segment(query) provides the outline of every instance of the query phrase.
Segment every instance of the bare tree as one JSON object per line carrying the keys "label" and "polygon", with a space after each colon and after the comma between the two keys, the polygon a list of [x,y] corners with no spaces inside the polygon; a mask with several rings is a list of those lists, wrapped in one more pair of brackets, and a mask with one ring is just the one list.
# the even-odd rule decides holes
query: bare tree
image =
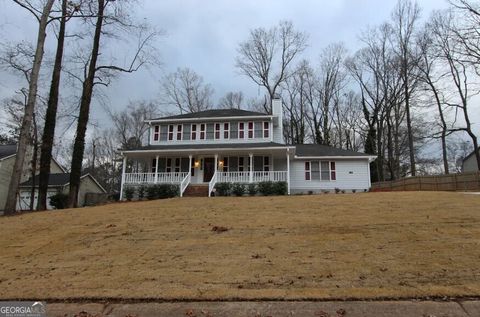
{"label": "bare tree", "polygon": [[151,102],[143,101],[136,102],[130,102],[126,109],[120,112],[110,112],[110,116],[112,120],[117,141],[121,149],[130,149],[131,141],[132,139],[137,140],[139,145],[145,144],[147,140],[146,133],[149,128],[149,124],[144,121],[146,120],[154,118],[160,115],[157,105]]}
{"label": "bare tree", "polygon": [[251,30],[249,39],[244,42],[240,43],[236,60],[236,67],[256,84],[265,88],[269,99],[269,103],[265,105],[265,112],[271,112],[271,101],[284,81],[291,75],[290,67],[297,56],[304,51],[307,45],[307,37],[305,33],[296,31],[292,23],[288,21],[283,21],[271,29],[259,28]]}
{"label": "bare tree", "polygon": [[400,66],[403,83],[403,89],[407,126],[407,130],[409,151],[411,175],[415,177],[416,173],[415,156],[414,139],[412,125],[411,111],[412,89],[415,85],[416,77],[415,72],[417,69],[418,55],[415,46],[415,37],[416,25],[420,17],[420,9],[417,3],[410,0],[399,0],[392,14],[394,39],[394,47],[400,62]]}
{"label": "bare tree", "polygon": [[205,84],[203,78],[192,70],[188,68],[178,68],[176,72],[169,74],[163,78],[162,85],[162,101],[166,104],[177,108],[180,113],[186,113],[202,111],[212,108],[212,103],[211,98],[213,94],[213,90],[209,84]]}
{"label": "bare tree", "polygon": [[240,91],[238,92],[229,92],[224,95],[219,101],[219,107],[225,109],[242,109],[243,107],[244,96],[242,92]]}
{"label": "bare tree", "polygon": [[[68,0],[61,0],[61,13],[59,29],[57,37],[57,47],[50,88],[45,120],[42,137],[40,163],[39,185],[37,206],[37,210],[47,210],[47,195],[50,171],[50,165],[52,158],[52,153],[55,130],[56,124],[60,81],[62,65],[67,17]],[[77,10],[75,5],[70,14],[71,14]]]}
{"label": "bare tree", "polygon": [[37,20],[39,24],[37,40],[34,58],[29,78],[29,85],[28,96],[22,123],[19,139],[17,153],[9,186],[5,208],[5,215],[14,214],[16,207],[17,195],[25,159],[32,122],[33,115],[36,101],[38,85],[38,80],[44,52],[44,47],[46,36],[46,29],[54,0],[47,0],[44,4],[41,10],[37,10],[27,1],[13,0],[18,4],[32,13]]}
{"label": "bare tree", "polygon": [[[108,86],[113,78],[120,72],[131,73],[136,71],[141,67],[148,64],[153,55],[148,53],[150,47],[149,45],[155,38],[158,33],[149,29],[148,27],[142,24],[136,25],[130,21],[129,17],[122,6],[125,3],[117,3],[113,0],[97,0],[96,7],[90,6],[92,12],[91,16],[96,18],[94,33],[91,47],[91,51],[88,55],[88,59],[84,64],[84,77],[82,80],[82,94],[80,100],[80,105],[71,165],[68,207],[77,207],[80,182],[85,146],[85,138],[90,112],[90,107],[92,99],[94,86],[97,85]],[[130,63],[125,67],[109,63],[103,64],[97,63],[100,56],[101,42],[102,34],[104,38],[110,36],[117,38],[121,35],[112,33],[129,30],[133,30],[138,32],[137,36],[138,41],[137,48]],[[109,27],[113,29],[104,29]]]}
{"label": "bare tree", "polygon": [[[427,98],[433,96],[436,107],[438,111],[438,115],[440,120],[439,125],[441,130],[440,135],[444,173],[449,175],[449,165],[447,141],[447,135],[450,133],[444,108],[446,107],[447,102],[446,102],[444,90],[445,90],[441,83],[445,76],[433,41],[434,41],[431,35],[431,30],[427,27],[419,36],[419,46],[421,49],[422,67],[419,67],[419,79],[425,86],[425,91],[430,93]],[[433,135],[434,139],[437,135]]]}
{"label": "bare tree", "polygon": [[466,126],[454,129],[457,131],[465,131],[471,139],[478,167],[480,170],[480,154],[478,150],[478,139],[472,128],[469,111],[469,102],[471,97],[478,94],[480,92],[469,77],[471,74],[469,67],[469,63],[462,58],[462,54],[455,49],[456,43],[455,32],[451,31],[456,29],[454,22],[454,15],[451,11],[436,12],[430,21],[432,32],[435,39],[436,50],[446,66],[449,73],[448,77],[453,85],[455,96],[455,102],[449,102],[449,106],[455,107],[456,114],[460,111]]}

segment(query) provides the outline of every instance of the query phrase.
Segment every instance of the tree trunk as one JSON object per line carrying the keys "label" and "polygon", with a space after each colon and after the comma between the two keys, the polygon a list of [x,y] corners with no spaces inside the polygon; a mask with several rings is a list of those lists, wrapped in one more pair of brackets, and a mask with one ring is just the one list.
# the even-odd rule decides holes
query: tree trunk
{"label": "tree trunk", "polygon": [[33,145],[32,166],[31,179],[32,177],[32,186],[30,196],[30,203],[29,207],[30,211],[33,211],[35,207],[34,205],[36,186],[35,188],[36,173],[37,169],[38,147],[38,138],[37,133],[38,133],[36,120],[35,116],[35,112],[34,111],[33,118],[33,128],[34,126],[32,140]]}
{"label": "tree trunk", "polygon": [[56,123],[56,117],[58,104],[59,88],[61,73],[63,54],[66,23],[67,7],[67,0],[62,0],[62,17],[60,21],[60,27],[57,42],[57,48],[52,76],[48,102],[42,139],[40,163],[39,188],[37,210],[47,210],[47,195],[51,163],[54,138]]}
{"label": "tree trunk", "polygon": [[22,171],[23,171],[32,122],[33,115],[36,101],[38,86],[38,80],[44,52],[44,47],[46,36],[46,29],[48,22],[50,12],[54,2],[54,0],[48,0],[43,8],[42,14],[40,19],[35,53],[31,72],[30,76],[28,96],[19,137],[17,152],[15,157],[15,161],[9,186],[5,208],[5,215],[9,215],[15,213],[19,185],[21,180]]}
{"label": "tree trunk", "polygon": [[416,176],[416,168],[414,148],[413,132],[412,128],[410,108],[410,94],[408,84],[408,76],[406,67],[405,65],[404,74],[405,77],[404,80],[405,106],[406,113],[407,125],[408,142],[410,162],[411,176]]}
{"label": "tree trunk", "polygon": [[83,85],[78,121],[72,159],[70,177],[70,184],[68,206],[70,208],[77,207],[78,201],[78,194],[82,169],[82,165],[85,146],[85,137],[89,116],[89,112],[96,70],[96,65],[99,52],[101,32],[103,23],[103,17],[105,4],[105,0],[98,0],[98,11],[90,62],[88,66],[88,73]]}

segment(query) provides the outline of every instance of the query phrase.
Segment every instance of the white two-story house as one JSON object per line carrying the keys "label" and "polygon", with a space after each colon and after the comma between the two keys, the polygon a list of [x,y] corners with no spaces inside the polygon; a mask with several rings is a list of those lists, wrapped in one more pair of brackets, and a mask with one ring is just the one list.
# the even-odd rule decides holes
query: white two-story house
{"label": "white two-story house", "polygon": [[285,144],[283,134],[282,101],[276,98],[272,103],[272,114],[233,109],[211,110],[147,120],[150,126],[148,145],[137,149],[122,151],[123,161],[121,199],[126,186],[148,185],[158,183],[168,183],[179,184],[181,197],[189,187],[205,187],[205,195],[214,193],[215,184],[221,182],[257,183],[264,181],[282,181],[287,183],[288,194],[318,192],[335,189],[363,191],[370,188],[370,179],[369,162],[376,157],[362,153],[313,144],[291,145]]}

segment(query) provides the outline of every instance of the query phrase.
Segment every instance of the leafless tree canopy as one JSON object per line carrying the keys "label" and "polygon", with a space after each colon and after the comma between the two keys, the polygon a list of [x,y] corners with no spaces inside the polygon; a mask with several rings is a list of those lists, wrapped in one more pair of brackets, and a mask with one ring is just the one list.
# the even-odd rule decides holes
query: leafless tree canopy
{"label": "leafless tree canopy", "polygon": [[[258,85],[264,87],[270,100],[275,96],[279,87],[288,77],[292,75],[290,70],[293,62],[298,55],[305,50],[307,43],[307,35],[296,30],[291,22],[287,21],[281,21],[279,25],[269,29],[259,28],[251,30],[249,39],[239,44],[238,51],[238,55],[236,59],[236,67],[245,75]],[[265,111],[270,112],[270,104],[266,104]]]}
{"label": "leafless tree canopy", "polygon": [[175,107],[180,113],[186,113],[202,111],[213,107],[212,100],[213,90],[209,84],[205,84],[203,78],[192,70],[188,68],[179,68],[176,72],[169,74],[163,78],[161,86],[162,92],[162,102],[167,105]]}

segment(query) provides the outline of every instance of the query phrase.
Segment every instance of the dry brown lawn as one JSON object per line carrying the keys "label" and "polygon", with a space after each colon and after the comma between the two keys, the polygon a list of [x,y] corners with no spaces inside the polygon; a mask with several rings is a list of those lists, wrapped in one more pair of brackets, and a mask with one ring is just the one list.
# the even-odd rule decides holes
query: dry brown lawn
{"label": "dry brown lawn", "polygon": [[[0,299],[26,298],[45,299],[91,298],[168,299],[307,299],[442,296],[480,296],[480,195],[439,192],[399,192],[279,197],[227,198],[188,198],[157,201],[113,204],[99,207],[29,214],[12,217],[0,217]],[[228,231],[217,233],[211,229],[215,226],[226,227]]]}

